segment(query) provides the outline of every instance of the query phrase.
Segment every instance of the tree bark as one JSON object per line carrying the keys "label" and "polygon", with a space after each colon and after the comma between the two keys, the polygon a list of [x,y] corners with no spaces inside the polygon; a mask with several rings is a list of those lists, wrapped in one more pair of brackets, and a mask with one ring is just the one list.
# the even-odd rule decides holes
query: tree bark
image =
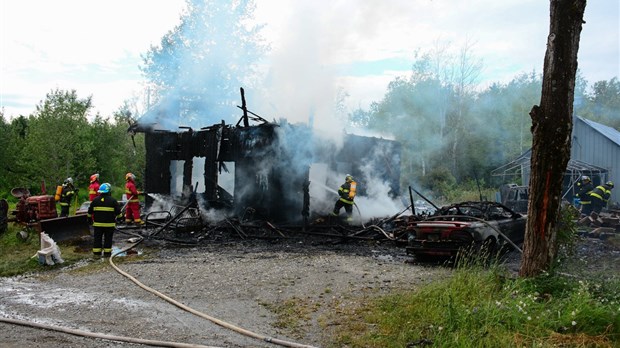
{"label": "tree bark", "polygon": [[529,186],[528,219],[526,227],[523,256],[519,276],[530,277],[538,275],[550,268],[556,255],[557,247],[557,230],[562,188],[563,176],[570,156],[574,92],[579,42],[585,8],[587,0],[550,0],[550,28],[544,62],[542,91],[540,106],[533,106],[531,112],[533,140]]}

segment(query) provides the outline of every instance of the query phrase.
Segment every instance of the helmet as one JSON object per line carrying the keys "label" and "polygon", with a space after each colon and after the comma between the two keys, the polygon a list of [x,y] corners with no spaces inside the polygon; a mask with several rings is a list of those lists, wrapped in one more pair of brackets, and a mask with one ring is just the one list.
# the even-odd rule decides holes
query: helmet
{"label": "helmet", "polygon": [[589,176],[585,176],[585,175],[581,177],[581,179],[583,182],[587,182],[591,181],[590,177]]}
{"label": "helmet", "polygon": [[73,180],[70,176],[69,178],[65,179],[64,183],[67,184],[73,184]]}
{"label": "helmet", "polygon": [[349,174],[348,173],[345,177],[345,181],[348,182],[354,181],[353,180],[353,176]]}
{"label": "helmet", "polygon": [[103,183],[99,188],[97,192],[100,193],[109,193],[111,189],[111,185],[108,183]]}
{"label": "helmet", "polygon": [[614,188],[614,183],[612,181],[608,181],[607,183],[606,181],[606,185],[610,187],[610,188]]}
{"label": "helmet", "polygon": [[127,180],[135,181],[135,175],[132,173],[127,173],[125,177],[126,181]]}
{"label": "helmet", "polygon": [[98,180],[99,178],[99,174],[94,174],[90,176],[90,182],[92,183]]}

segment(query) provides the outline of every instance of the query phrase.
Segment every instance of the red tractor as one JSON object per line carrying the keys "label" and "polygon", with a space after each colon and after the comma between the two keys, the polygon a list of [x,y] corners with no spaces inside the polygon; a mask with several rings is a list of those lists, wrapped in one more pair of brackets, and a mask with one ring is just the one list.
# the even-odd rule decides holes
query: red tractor
{"label": "red tractor", "polygon": [[15,188],[11,190],[12,196],[19,199],[16,205],[15,210],[11,211],[11,217],[7,217],[8,205],[5,199],[0,202],[0,206],[2,215],[0,218],[0,232],[6,229],[6,222],[14,222],[29,228],[33,228],[39,232],[46,232],[55,242],[82,238],[90,236],[90,232],[87,217],[85,214],[63,217],[58,217],[55,196],[47,195],[31,196],[29,190],[25,188]]}

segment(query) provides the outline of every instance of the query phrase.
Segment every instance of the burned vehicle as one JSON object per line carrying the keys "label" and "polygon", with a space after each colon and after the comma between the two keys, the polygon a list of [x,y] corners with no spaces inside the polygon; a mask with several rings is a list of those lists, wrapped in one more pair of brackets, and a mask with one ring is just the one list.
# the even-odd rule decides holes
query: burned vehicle
{"label": "burned vehicle", "polygon": [[518,249],[517,245],[523,241],[527,217],[514,211],[500,203],[488,201],[469,201],[442,207],[431,216],[423,220],[411,222],[408,226],[408,240],[406,248],[408,254],[414,255],[419,260],[430,259],[436,257],[447,257],[456,256],[459,251],[468,248],[484,248],[491,252],[495,252],[506,246]]}

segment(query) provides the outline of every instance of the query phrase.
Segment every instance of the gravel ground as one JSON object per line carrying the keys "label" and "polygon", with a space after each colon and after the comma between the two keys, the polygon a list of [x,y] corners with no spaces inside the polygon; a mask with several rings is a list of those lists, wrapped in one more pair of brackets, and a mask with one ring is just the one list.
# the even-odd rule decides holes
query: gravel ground
{"label": "gravel ground", "polygon": [[[297,240],[279,242],[259,241],[215,244],[190,248],[164,248],[151,252],[150,257],[115,264],[139,281],[196,310],[223,321],[229,325],[251,331],[259,337],[269,337],[305,345],[322,346],[329,331],[329,311],[335,307],[346,307],[367,296],[384,294],[396,289],[409,289],[449,274],[449,268],[413,264],[403,248],[372,243],[331,244]],[[0,316],[67,328],[110,335],[226,347],[273,347],[277,345],[246,336],[185,311],[142,289],[108,265],[107,260],[90,262],[105,262],[107,266],[96,272],[77,272],[71,267],[40,274],[0,279]],[[124,347],[135,345],[83,337],[0,322],[0,342],[2,347],[61,347]],[[283,305],[293,303],[305,309],[299,318],[281,324],[275,311]]]}
{"label": "gravel ground", "polygon": [[[334,324],[333,312],[369,298],[398,290],[413,289],[420,285],[448,276],[452,270],[443,266],[416,263],[405,253],[404,248],[370,242],[359,242],[342,244],[302,240],[271,242],[261,240],[213,244],[197,247],[150,249],[148,258],[128,258],[117,266],[141,282],[192,308],[229,325],[247,330],[261,337],[269,337],[304,345],[325,346]],[[278,345],[247,336],[185,311],[144,290],[116,271],[103,260],[94,260],[87,263],[106,263],[96,272],[75,272],[80,265],[38,274],[0,279],[0,316],[89,332],[154,340],[179,342],[221,347],[273,347]],[[56,347],[124,347],[141,345],[85,337],[0,322],[0,346],[8,348],[27,346],[31,348]],[[601,240],[586,238],[581,241],[573,260],[584,272],[601,271],[617,278],[620,268],[620,250]],[[283,323],[277,312],[292,303],[305,310]],[[512,253],[508,259],[508,268],[517,271],[519,262],[518,254]]]}

